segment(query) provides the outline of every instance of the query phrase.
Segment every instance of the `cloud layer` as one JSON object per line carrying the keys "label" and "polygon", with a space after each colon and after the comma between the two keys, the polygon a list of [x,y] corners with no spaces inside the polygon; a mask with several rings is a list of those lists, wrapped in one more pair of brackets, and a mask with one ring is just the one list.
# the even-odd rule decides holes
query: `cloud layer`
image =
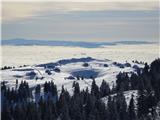
{"label": "cloud layer", "polygon": [[91,3],[87,2],[83,3],[73,2],[27,2],[3,2],[2,9],[2,39],[24,38],[29,39],[54,40],[91,41],[102,41],[133,40],[145,40],[158,41],[158,28],[159,10],[157,2],[153,2],[95,2]]}
{"label": "cloud layer", "polygon": [[82,11],[94,11],[119,10],[151,10],[158,9],[158,2],[154,1],[150,2],[91,2],[93,3],[89,2],[3,2],[2,7],[2,18],[4,21],[11,21],[28,18],[41,14],[45,12],[55,12],[55,13],[59,12],[63,12]]}

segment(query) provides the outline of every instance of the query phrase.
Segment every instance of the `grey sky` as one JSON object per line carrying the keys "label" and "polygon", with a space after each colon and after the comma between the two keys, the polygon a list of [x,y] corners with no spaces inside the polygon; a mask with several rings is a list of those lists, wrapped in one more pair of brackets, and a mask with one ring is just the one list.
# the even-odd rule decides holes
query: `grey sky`
{"label": "grey sky", "polygon": [[158,20],[159,18],[158,13],[159,11],[158,4],[151,2],[143,3],[145,2],[138,3],[138,2],[112,3],[66,3],[58,3],[54,2],[48,3],[27,3],[27,6],[23,3],[10,3],[6,2],[8,3],[3,3],[2,8],[2,39],[8,39],[21,38],[28,39],[51,40],[56,40],[79,41],[85,41],[89,42],[98,41],[121,41],[125,40],[158,41],[158,37],[159,31],[158,29],[159,25]]}

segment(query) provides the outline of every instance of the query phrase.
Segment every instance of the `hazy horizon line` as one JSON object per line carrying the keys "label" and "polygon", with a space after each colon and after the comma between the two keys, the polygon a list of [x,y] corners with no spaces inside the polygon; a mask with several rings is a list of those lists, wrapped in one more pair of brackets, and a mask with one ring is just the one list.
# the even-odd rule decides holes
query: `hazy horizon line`
{"label": "hazy horizon line", "polygon": [[20,39],[13,39],[1,40],[1,45],[3,46],[7,45],[16,46],[31,46],[35,45],[40,46],[57,46],[74,47],[79,47],[90,48],[94,48],[108,46],[116,45],[120,44],[125,45],[132,45],[149,44],[155,44],[159,42],[143,41],[138,41],[130,40],[126,41],[128,40],[118,41],[110,41],[106,42],[102,41],[101,43],[101,41],[97,42],[79,41],[68,41],[64,40],[66,41],[60,40],[44,40],[28,39],[22,39],[18,38]]}

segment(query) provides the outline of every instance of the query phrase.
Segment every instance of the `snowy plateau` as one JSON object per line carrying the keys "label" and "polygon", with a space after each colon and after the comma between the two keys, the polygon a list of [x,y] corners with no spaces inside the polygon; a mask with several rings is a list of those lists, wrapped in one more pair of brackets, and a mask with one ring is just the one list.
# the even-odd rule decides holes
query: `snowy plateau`
{"label": "snowy plateau", "polygon": [[[131,62],[132,63],[123,62],[125,63],[120,63],[106,59],[97,59],[89,57],[85,57],[87,58],[79,58],[65,59],[54,62],[30,66],[24,66],[13,68],[15,69],[2,70],[1,73],[2,78],[0,78],[8,84],[5,84],[11,88],[15,88],[16,86],[16,78],[19,82],[25,80],[26,80],[31,88],[34,89],[37,84],[43,85],[46,81],[52,81],[57,85],[57,89],[60,93],[60,91],[63,84],[64,88],[68,90],[71,95],[73,94],[73,88],[72,86],[74,81],[78,82],[80,86],[81,90],[85,89],[88,87],[90,91],[90,88],[94,77],[96,83],[99,87],[104,79],[109,85],[111,89],[113,87],[112,86],[116,84],[116,76],[121,72],[126,72],[130,74],[130,73],[135,72],[137,68],[143,68],[144,65]],[[124,93],[128,102],[127,103],[129,102],[132,93],[136,96],[137,91],[129,91]],[[103,98],[104,101],[107,98]],[[76,78],[79,77],[79,79]]]}

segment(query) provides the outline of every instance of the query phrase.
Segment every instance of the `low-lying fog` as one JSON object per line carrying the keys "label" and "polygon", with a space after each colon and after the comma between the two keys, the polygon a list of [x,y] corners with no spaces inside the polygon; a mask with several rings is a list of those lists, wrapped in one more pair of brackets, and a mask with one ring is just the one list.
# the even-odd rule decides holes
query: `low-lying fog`
{"label": "low-lying fog", "polygon": [[142,45],[118,45],[108,46],[96,48],[91,48],[71,47],[63,47],[43,46],[3,46],[1,47],[2,53],[1,51],[2,61],[2,66],[7,65],[7,66],[11,65],[16,66],[27,64],[27,65],[31,65],[35,64],[44,63],[55,61],[60,59],[75,58],[90,56],[90,57],[104,59],[109,59],[115,61],[121,61],[123,62],[127,60],[128,61],[136,60],[150,63],[151,62],[159,56],[159,48],[160,46],[157,44],[146,44]]}

